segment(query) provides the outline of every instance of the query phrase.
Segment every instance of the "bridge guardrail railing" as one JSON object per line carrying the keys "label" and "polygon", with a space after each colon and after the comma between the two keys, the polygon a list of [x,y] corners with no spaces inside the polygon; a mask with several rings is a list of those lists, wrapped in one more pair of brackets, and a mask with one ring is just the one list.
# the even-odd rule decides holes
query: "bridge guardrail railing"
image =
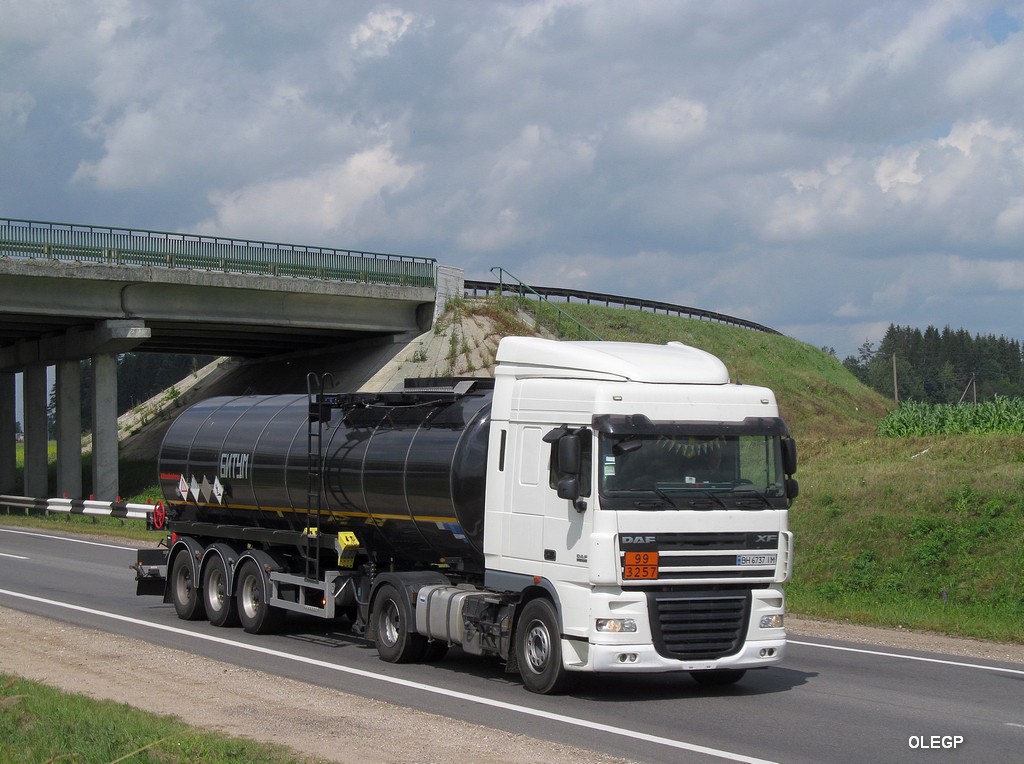
{"label": "bridge guardrail railing", "polygon": [[0,218],[0,256],[192,270],[404,286],[436,287],[436,260],[432,258],[199,235],[5,218]]}

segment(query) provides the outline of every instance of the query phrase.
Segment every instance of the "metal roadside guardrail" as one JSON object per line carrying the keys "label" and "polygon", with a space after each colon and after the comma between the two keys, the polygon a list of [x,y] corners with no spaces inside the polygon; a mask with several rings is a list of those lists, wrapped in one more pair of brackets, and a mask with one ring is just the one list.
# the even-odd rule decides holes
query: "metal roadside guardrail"
{"label": "metal roadside guardrail", "polygon": [[[546,300],[548,304],[555,305],[549,298],[556,297],[564,297],[566,302],[579,301],[587,304],[596,303],[611,307],[630,308],[717,322],[771,334],[781,335],[781,332],[758,323],[712,311],[660,301],[559,287],[552,287],[533,285],[520,289],[518,285],[523,283],[513,277],[515,283],[504,281],[500,272],[498,282],[465,279],[464,288],[466,296],[473,296],[509,293]],[[492,272],[501,271],[501,268],[491,268]],[[512,275],[505,271],[504,275]]]}
{"label": "metal roadside guardrail", "polygon": [[205,271],[416,287],[436,287],[436,259],[432,258],[259,241],[235,238],[123,228],[15,219],[0,217],[0,257],[9,257]]}
{"label": "metal roadside guardrail", "polygon": [[163,529],[166,519],[165,510],[162,503],[152,504],[131,503],[118,501],[101,501],[89,499],[47,498],[39,498],[9,495],[0,495],[0,507],[25,510],[26,514],[33,511],[46,513],[55,512],[83,515],[112,517],[122,519],[144,519],[156,529]]}

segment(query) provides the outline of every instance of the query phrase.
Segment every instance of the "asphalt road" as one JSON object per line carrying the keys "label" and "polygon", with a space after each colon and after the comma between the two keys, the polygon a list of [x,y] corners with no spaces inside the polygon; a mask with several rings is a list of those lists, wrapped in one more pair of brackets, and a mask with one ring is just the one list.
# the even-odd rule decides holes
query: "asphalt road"
{"label": "asphalt road", "polygon": [[783,666],[749,673],[737,686],[715,689],[701,688],[687,676],[653,675],[624,678],[581,676],[570,695],[544,698],[527,692],[495,662],[453,651],[437,664],[394,665],[381,662],[370,645],[319,621],[296,618],[280,634],[261,636],[177,620],[173,608],[154,597],[136,597],[133,575],[134,550],[104,542],[65,538],[27,529],[0,528],[0,605],[237,664],[350,693],[490,727],[646,762],[772,761],[777,762],[1024,762],[1024,666],[822,640],[793,639]]}

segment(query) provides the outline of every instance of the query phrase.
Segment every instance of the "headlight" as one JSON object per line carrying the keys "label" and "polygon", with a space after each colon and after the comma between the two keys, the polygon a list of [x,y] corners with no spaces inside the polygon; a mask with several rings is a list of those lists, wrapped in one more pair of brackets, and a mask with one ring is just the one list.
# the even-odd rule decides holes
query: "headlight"
{"label": "headlight", "polygon": [[762,616],[760,620],[760,628],[765,629],[783,628],[784,624],[784,614],[776,614],[774,615],[770,615]]}
{"label": "headlight", "polygon": [[631,618],[598,618],[596,621],[596,632],[612,633],[636,632],[637,628],[635,620]]}

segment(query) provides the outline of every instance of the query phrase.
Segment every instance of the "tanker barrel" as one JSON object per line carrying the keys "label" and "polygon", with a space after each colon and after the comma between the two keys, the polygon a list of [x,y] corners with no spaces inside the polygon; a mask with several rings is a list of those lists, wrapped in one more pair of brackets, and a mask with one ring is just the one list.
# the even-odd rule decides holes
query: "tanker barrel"
{"label": "tanker barrel", "polygon": [[[378,396],[354,395],[335,397],[332,405],[340,409],[328,421],[314,422],[323,445],[321,534],[353,530],[363,546],[409,561],[435,562],[442,557],[459,558],[475,567],[482,565],[483,513],[492,380],[476,380],[464,395],[444,395],[424,389]],[[165,436],[158,461],[164,500],[180,519],[299,531],[307,525],[310,397],[303,395],[213,397],[188,408],[174,421]]]}

